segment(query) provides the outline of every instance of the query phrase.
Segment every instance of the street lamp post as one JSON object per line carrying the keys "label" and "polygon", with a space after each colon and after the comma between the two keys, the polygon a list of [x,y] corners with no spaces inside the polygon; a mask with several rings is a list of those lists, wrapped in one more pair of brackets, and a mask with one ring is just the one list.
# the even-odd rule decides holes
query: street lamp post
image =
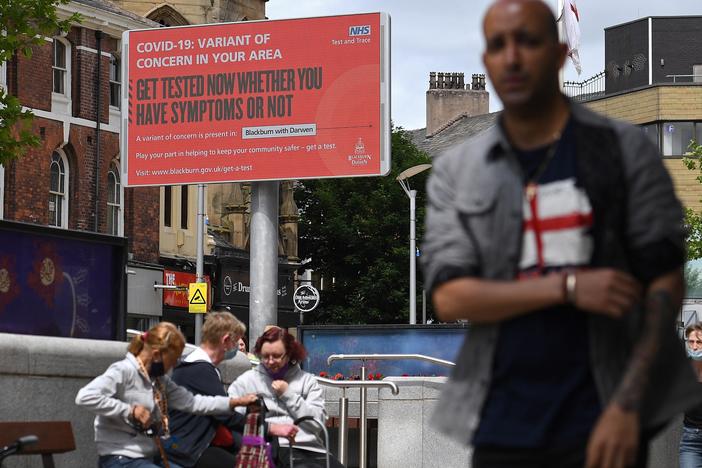
{"label": "street lamp post", "polygon": [[409,198],[410,204],[410,273],[409,310],[409,324],[416,324],[416,232],[416,197],[417,191],[410,188],[409,182],[409,178],[431,168],[431,164],[421,164],[409,168],[400,173],[396,178]]}

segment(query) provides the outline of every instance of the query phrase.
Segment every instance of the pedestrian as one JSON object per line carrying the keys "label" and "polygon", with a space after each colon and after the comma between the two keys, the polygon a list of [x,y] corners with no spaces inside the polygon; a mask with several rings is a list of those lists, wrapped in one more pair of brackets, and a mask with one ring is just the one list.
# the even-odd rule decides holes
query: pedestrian
{"label": "pedestrian", "polygon": [[[682,434],[680,442],[679,453],[680,468],[697,468],[702,466],[702,403],[685,412],[684,416]],[[692,361],[693,368],[697,375],[698,381],[702,382],[702,323],[699,322],[687,327],[685,331],[686,350],[688,355]],[[699,384],[699,391],[702,392],[702,384]]]}
{"label": "pedestrian", "polygon": [[499,0],[489,6],[482,25],[485,38],[484,65],[504,108],[495,127],[458,144],[435,159],[429,181],[425,239],[422,258],[426,282],[431,291],[437,317],[443,321],[470,320],[470,327],[455,368],[435,412],[432,422],[450,437],[473,446],[473,467],[645,467],[649,437],[673,417],[701,399],[673,326],[684,291],[682,271],[685,255],[682,210],[656,147],[634,126],[606,119],[569,100],[560,92],[559,72],[567,56],[567,46],[559,42],[556,23],[550,8],[540,0]]}
{"label": "pedestrian", "polygon": [[[169,409],[171,436],[164,444],[169,459],[184,467],[213,468],[232,468],[235,464],[237,452],[241,445],[241,440],[244,428],[245,417],[237,412],[219,416],[198,415],[174,409]],[[240,340],[246,330],[245,325],[228,312],[211,312],[206,315],[201,334],[201,345],[182,360],[174,369],[172,380],[195,395],[227,396],[219,370],[216,366],[225,360],[234,358],[238,352]],[[294,439],[297,429],[293,424],[270,424],[267,430],[272,435]]]}
{"label": "pedestrian", "polygon": [[[230,385],[228,392],[231,397],[235,398],[248,393],[255,393],[262,397],[267,409],[266,422],[289,424],[302,416],[311,416],[320,424],[326,424],[326,413],[323,393],[314,375],[302,370],[300,364],[306,355],[304,347],[287,330],[271,325],[255,343],[254,351],[260,360],[260,364],[240,376]],[[325,456],[327,449],[320,440],[320,428],[314,424],[302,422],[296,436],[293,451],[295,467],[306,468],[319,468],[326,467]],[[282,467],[288,466],[290,443],[288,439],[279,436],[280,449],[278,459]],[[344,468],[339,461],[330,455],[331,466],[335,468]]]}
{"label": "pedestrian", "polygon": [[76,397],[76,404],[85,408],[96,414],[94,426],[100,468],[151,468],[162,467],[179,468],[177,464],[167,462],[161,440],[169,435],[168,408],[205,415],[230,415],[236,406],[245,406],[257,400],[256,395],[243,395],[237,398],[195,395],[174,383],[167,374],[173,369],[184,348],[185,339],[181,332],[170,322],[161,322],[142,334],[136,336],[131,340],[125,359],[112,364],[102,375],[97,377],[80,390]]}

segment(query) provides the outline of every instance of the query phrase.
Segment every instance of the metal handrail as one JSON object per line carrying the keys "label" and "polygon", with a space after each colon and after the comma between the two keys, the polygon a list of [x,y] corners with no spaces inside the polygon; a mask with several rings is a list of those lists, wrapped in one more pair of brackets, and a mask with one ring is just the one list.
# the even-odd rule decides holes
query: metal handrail
{"label": "metal handrail", "polygon": [[365,392],[367,388],[389,388],[394,396],[400,392],[398,386],[393,382],[357,380],[336,380],[328,379],[323,377],[315,376],[318,383],[326,386],[342,388],[343,393],[339,400],[339,416],[338,455],[341,462],[345,467],[348,461],[348,410],[349,400],[346,394],[346,388],[361,388],[361,420],[365,420]]}
{"label": "metal handrail", "polygon": [[401,360],[406,359],[415,360],[419,360],[441,365],[445,367],[454,367],[456,364],[450,361],[419,354],[333,354],[328,357],[327,362],[329,365],[338,360],[359,360],[363,361],[374,360]]}
{"label": "metal handrail", "polygon": [[676,83],[676,79],[679,78],[691,78],[693,79],[689,82],[695,82],[694,79],[698,77],[702,79],[702,75],[698,74],[673,74],[669,75],[666,75],[666,78],[673,78],[673,83]]}
{"label": "metal handrail", "polygon": [[320,384],[333,387],[352,388],[379,388],[386,387],[390,388],[393,395],[398,395],[399,391],[398,387],[394,382],[357,380],[334,380],[321,377],[315,376],[317,380]]}
{"label": "metal handrail", "polygon": [[[448,367],[456,366],[454,362],[419,354],[333,354],[328,357],[327,362],[329,365],[338,360],[358,360],[362,361],[361,368],[361,381],[356,382],[365,382],[365,377],[366,370],[365,365],[366,361],[389,360],[400,360],[407,359],[424,361]],[[367,415],[366,411],[367,399],[367,395],[365,386],[361,386],[360,394],[359,453],[359,468],[366,468],[367,464],[366,456],[367,454]],[[342,404],[340,400],[340,413]],[[340,460],[345,464],[345,459]],[[340,435],[340,446],[341,444],[341,433]],[[342,399],[344,401],[345,395]]]}

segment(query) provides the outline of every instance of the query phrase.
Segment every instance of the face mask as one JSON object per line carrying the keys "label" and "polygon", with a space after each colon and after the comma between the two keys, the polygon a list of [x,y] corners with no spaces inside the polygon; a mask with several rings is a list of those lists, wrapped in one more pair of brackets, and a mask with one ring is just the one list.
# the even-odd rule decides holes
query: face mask
{"label": "face mask", "polygon": [[227,360],[232,359],[237,355],[238,351],[237,347],[229,350],[224,353],[224,358],[222,359]]}
{"label": "face mask", "polygon": [[274,372],[269,369],[269,368],[264,366],[265,369],[268,374],[271,378],[273,380],[278,380],[283,379],[289,368],[289,363],[286,363],[285,365],[281,367],[278,371]]}
{"label": "face mask", "polygon": [[153,361],[151,364],[149,371],[149,376],[152,378],[157,378],[163,376],[165,373],[165,367],[163,363],[163,361]]}
{"label": "face mask", "polygon": [[692,350],[691,348],[687,347],[686,346],[687,355],[692,359],[696,361],[702,361],[702,349],[696,350]]}

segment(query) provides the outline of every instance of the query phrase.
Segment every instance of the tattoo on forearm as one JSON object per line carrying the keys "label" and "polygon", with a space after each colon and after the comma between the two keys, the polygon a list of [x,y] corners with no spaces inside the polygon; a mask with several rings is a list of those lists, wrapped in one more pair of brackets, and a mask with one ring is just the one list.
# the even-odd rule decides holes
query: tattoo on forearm
{"label": "tattoo on forearm", "polygon": [[631,360],[619,386],[613,397],[613,401],[619,404],[626,411],[638,411],[649,380],[651,368],[660,348],[664,335],[671,332],[677,312],[670,293],[666,290],[658,289],[648,294],[646,298],[645,311],[645,320],[641,336],[633,350]]}

